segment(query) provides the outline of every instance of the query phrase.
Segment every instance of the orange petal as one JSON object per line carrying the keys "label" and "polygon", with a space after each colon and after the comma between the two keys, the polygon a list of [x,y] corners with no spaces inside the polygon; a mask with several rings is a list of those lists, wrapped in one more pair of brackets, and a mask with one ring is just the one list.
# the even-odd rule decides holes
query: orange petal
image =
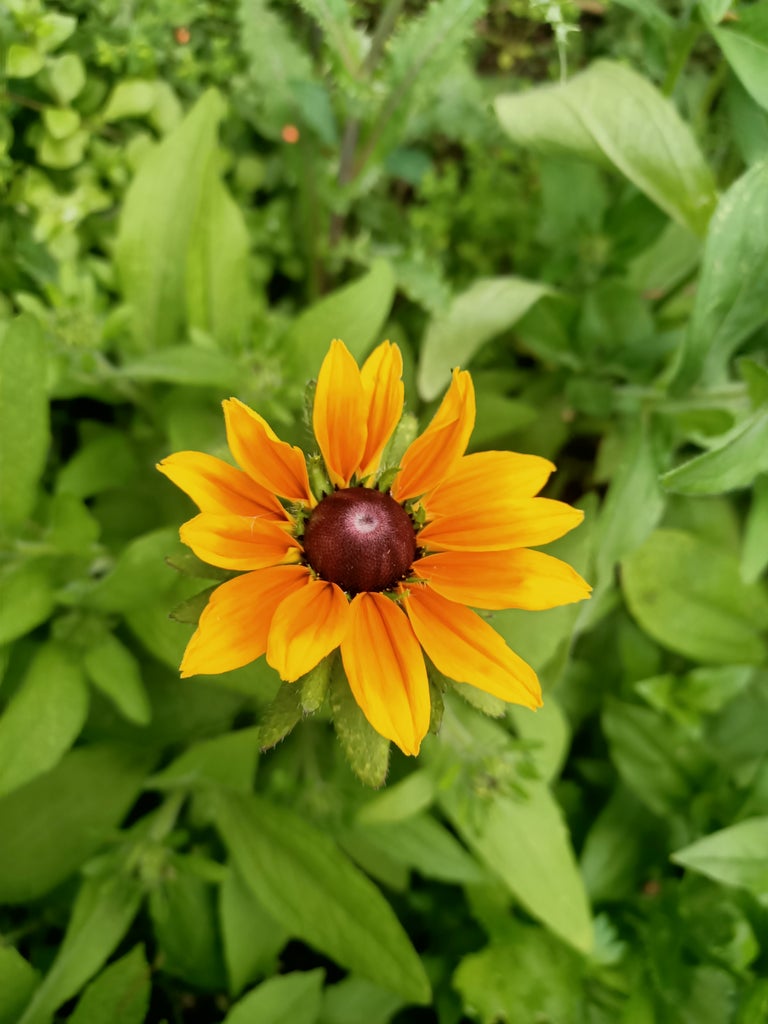
{"label": "orange petal", "polygon": [[412,442],[406,451],[401,462],[401,469],[391,489],[396,500],[401,501],[421,495],[434,488],[443,480],[466,449],[475,422],[475,399],[473,386],[469,372],[456,369],[453,373],[451,385],[431,422],[422,434]]}
{"label": "orange petal", "polygon": [[200,559],[212,565],[237,570],[253,570],[299,560],[301,552],[300,544],[286,532],[285,525],[261,518],[209,513],[202,513],[180,527],[180,535],[182,542],[189,546]]}
{"label": "orange petal", "polygon": [[583,512],[564,503],[546,498],[510,499],[503,495],[475,495],[473,499],[458,503],[453,513],[429,522],[419,533],[418,542],[420,546],[435,550],[498,551],[519,547],[533,547],[547,543],[563,535],[578,525],[583,519]]}
{"label": "orange petal", "polygon": [[366,444],[366,403],[359,369],[352,355],[342,341],[334,340],[322,364],[318,377],[314,401],[313,418],[314,432],[332,482],[341,487],[347,486],[353,474],[358,472]]}
{"label": "orange petal", "polygon": [[306,586],[311,576],[307,567],[293,565],[272,567],[243,575],[224,583],[215,590],[201,616],[198,627],[189,642],[181,666],[182,678],[198,674],[215,674],[230,671],[254,661],[265,652],[270,624],[276,608],[287,596]]}
{"label": "orange petal", "polygon": [[378,346],[367,359],[360,372],[367,409],[367,438],[360,468],[361,477],[377,471],[383,450],[390,438],[402,414],[404,397],[404,386],[401,378],[403,367],[402,356],[399,348],[387,341]]}
{"label": "orange petal", "polygon": [[266,517],[276,520],[286,520],[287,514],[274,495],[265,488],[253,481],[246,473],[211,455],[192,451],[182,451],[169,456],[157,465],[157,469],[165,475],[191,498],[203,512],[228,513]]}
{"label": "orange petal", "polygon": [[319,580],[311,580],[307,586],[287,597],[279,606],[272,620],[267,647],[267,661],[284,680],[292,682],[308,672],[340,644],[347,630],[350,606],[342,590],[335,584]]}
{"label": "orange petal", "polygon": [[504,451],[489,451],[468,455],[459,460],[436,489],[425,496],[424,503],[429,517],[454,514],[459,509],[477,506],[479,500],[498,493],[510,498],[528,498],[538,494],[556,467],[548,460],[537,456]]}
{"label": "orange petal", "polygon": [[280,440],[263,418],[237,399],[233,398],[223,402],[228,443],[235,460],[250,477],[274,494],[293,501],[312,502],[305,460],[301,450]]}
{"label": "orange petal", "polygon": [[416,755],[429,726],[430,716],[430,693],[423,657],[407,618],[397,604],[379,593],[361,593],[351,602],[347,634],[341,644],[343,664],[353,695],[370,723],[377,732],[396,743],[405,754]]}
{"label": "orange petal", "polygon": [[520,608],[531,610],[542,610],[582,600],[589,596],[591,588],[567,563],[541,552],[521,548],[507,551],[448,551],[430,555],[415,562],[412,569],[419,577],[429,582],[431,589],[450,601],[485,609]]}
{"label": "orange petal", "polygon": [[476,613],[433,592],[429,586],[410,585],[405,607],[417,638],[439,671],[455,681],[467,683],[506,701],[534,708],[542,706],[540,684],[533,669],[508,647],[501,636]]}

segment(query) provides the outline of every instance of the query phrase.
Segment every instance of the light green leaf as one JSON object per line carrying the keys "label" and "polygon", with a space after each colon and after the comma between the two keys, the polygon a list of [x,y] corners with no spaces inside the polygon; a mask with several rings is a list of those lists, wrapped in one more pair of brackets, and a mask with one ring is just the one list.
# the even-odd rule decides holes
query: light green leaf
{"label": "light green leaf", "polygon": [[[722,50],[729,64],[745,88],[761,107],[768,110],[768,9],[763,3],[739,7],[737,19],[710,30]],[[730,5],[727,0],[720,0],[726,7],[720,12],[720,19]]]}
{"label": "light green leaf", "polygon": [[746,521],[740,565],[742,577],[746,583],[753,583],[760,577],[768,564],[768,476],[762,476],[755,484]]}
{"label": "light green leaf", "polygon": [[758,584],[743,584],[735,557],[691,534],[676,530],[659,529],[641,546],[622,562],[622,583],[630,611],[644,630],[661,644],[688,657],[707,663],[738,664],[759,664],[766,657],[766,646],[760,634],[768,625],[768,600]]}
{"label": "light green leaf", "polygon": [[0,798],[54,767],[73,744],[81,730],[88,712],[88,691],[79,665],[71,653],[56,643],[49,642],[38,650],[19,688],[0,717]]}
{"label": "light green leaf", "polygon": [[353,22],[352,9],[346,0],[299,0],[300,5],[316,20],[325,37],[326,42],[331,51],[335,53],[349,74],[355,76],[360,72],[361,40]]}
{"label": "light green leaf", "polygon": [[283,1024],[289,1020],[292,1024],[316,1024],[320,1011],[324,973],[321,968],[305,972],[293,972],[268,979],[245,996],[232,1007],[222,1024]]}
{"label": "light green leaf", "polygon": [[142,681],[139,664],[134,656],[117,637],[111,634],[107,634],[86,651],[83,662],[86,673],[91,681],[118,709],[128,720],[140,725],[146,725],[152,716],[148,697]]}
{"label": "light green leaf", "polygon": [[78,748],[69,752],[55,768],[0,800],[0,834],[4,837],[0,847],[0,903],[18,904],[39,898],[67,878],[96,850],[124,816],[138,794],[147,768],[154,758],[154,753],[104,744]]}
{"label": "light green leaf", "polygon": [[215,91],[209,90],[198,101],[179,126],[145,157],[125,197],[115,245],[115,259],[124,295],[133,310],[133,348],[140,353],[167,346],[177,341],[182,327],[186,284],[186,267],[190,243],[206,183],[210,181],[210,166],[217,158],[216,129],[222,114],[222,101]]}
{"label": "light green leaf", "polygon": [[717,199],[713,177],[688,126],[682,121],[673,105],[645,77],[623,65],[601,59],[563,85],[540,87],[512,95],[501,95],[496,101],[496,110],[502,126],[515,142],[541,152],[565,152],[615,167],[672,218],[702,236]]}
{"label": "light green leaf", "polygon": [[78,992],[82,985],[99,970],[126,933],[141,904],[142,892],[138,881],[120,874],[90,877],[83,882],[74,905],[66,934],[52,965],[18,1024],[49,1024],[52,1013],[60,1006]]}
{"label": "light green leaf", "polygon": [[4,945],[0,947],[0,1024],[16,1024],[39,983],[39,975],[29,962],[23,958],[13,946]]}
{"label": "light green leaf", "polygon": [[86,73],[85,66],[80,56],[74,53],[66,53],[50,61],[46,69],[46,75],[50,89],[56,100],[63,106],[68,104],[78,96],[86,84]]}
{"label": "light green leaf", "polygon": [[332,340],[341,338],[357,360],[363,359],[375,342],[382,340],[379,336],[391,308],[395,291],[395,278],[391,267],[386,261],[377,260],[363,277],[329,294],[307,309],[296,318],[285,343],[295,354],[297,369],[303,379],[316,375]]}
{"label": "light green leaf", "polygon": [[745,888],[762,899],[768,898],[768,860],[765,853],[768,848],[768,817],[757,817],[743,821],[708,835],[673,853],[670,857],[675,863],[722,883]]}
{"label": "light green leaf", "polygon": [[529,709],[516,705],[505,705],[505,711],[514,724],[516,733],[531,745],[533,758],[538,776],[543,780],[549,782],[557,778],[565,762],[570,741],[570,728],[565,715],[554,696],[548,694],[543,706],[535,714],[531,714]]}
{"label": "light green leaf", "polygon": [[18,43],[12,43],[8,48],[5,61],[5,74],[10,78],[31,78],[44,66],[44,54],[33,47]]}
{"label": "light green leaf", "polygon": [[54,599],[51,582],[45,569],[33,563],[22,563],[9,565],[0,571],[0,645],[7,643],[27,633],[45,621],[53,611]]}
{"label": "light green leaf", "polygon": [[74,134],[80,126],[81,118],[77,111],[71,108],[46,107],[43,113],[43,119],[46,131],[53,139],[62,140]]}
{"label": "light green leaf", "polygon": [[719,444],[668,472],[662,478],[662,484],[668,490],[677,493],[693,495],[718,494],[750,486],[758,474],[768,471],[768,408],[750,416],[728,433]]}
{"label": "light green leaf", "polygon": [[422,347],[418,379],[419,394],[428,401],[436,397],[450,381],[452,369],[457,366],[466,367],[480,348],[491,338],[512,326],[543,296],[552,293],[552,289],[546,285],[511,276],[478,280],[465,292],[455,298],[446,312],[432,320],[427,328]]}
{"label": "light green leaf", "polygon": [[242,369],[232,358],[220,351],[188,345],[180,345],[162,348],[125,363],[121,369],[121,373],[133,380],[146,380],[198,386],[208,386],[234,390],[242,380]]}
{"label": "light green leaf", "polygon": [[68,1019],[68,1024],[123,1024],[143,1024],[147,1013],[151,991],[150,978],[150,969],[145,957],[143,947],[138,945],[127,954],[106,968],[88,985],[80,999],[73,1014]]}
{"label": "light green leaf", "polygon": [[191,745],[160,772],[147,781],[148,788],[167,789],[196,787],[213,783],[246,793],[252,790],[259,752],[260,740],[260,731],[257,726],[230,732]]}
{"label": "light green leaf", "polygon": [[699,5],[708,20],[714,24],[720,22],[725,14],[731,6],[733,0],[699,0]]}
{"label": "light green leaf", "polygon": [[756,328],[768,320],[764,291],[764,284],[768,270],[768,237],[761,227],[768,214],[768,163],[757,163],[739,178],[721,198],[710,225],[705,244],[702,267],[692,315],[676,383],[680,389],[699,381],[717,381],[724,375],[727,361]]}
{"label": "light green leaf", "polygon": [[357,821],[362,824],[388,824],[406,820],[427,809],[435,799],[435,784],[431,775],[425,771],[415,771],[399,782],[377,795],[362,806],[357,815]]}
{"label": "light green leaf", "polygon": [[56,492],[72,495],[79,498],[89,498],[102,492],[129,484],[136,475],[138,464],[134,449],[123,431],[109,430],[84,443],[59,472],[56,481]]}
{"label": "light green leaf", "polygon": [[54,10],[47,10],[44,14],[35,16],[35,34],[37,43],[44,52],[51,52],[56,49],[73,34],[77,26],[77,18],[71,15],[61,13]]}
{"label": "light green leaf", "polygon": [[256,798],[248,799],[221,791],[213,799],[214,820],[243,878],[262,904],[288,931],[338,962],[342,966],[400,994],[413,1002],[427,1003],[430,989],[424,969],[400,923],[376,886],[351,863],[327,834],[292,812]]}
{"label": "light green leaf", "polygon": [[154,106],[156,97],[155,88],[156,83],[152,80],[138,79],[125,79],[118,82],[113,89],[101,113],[101,118],[106,122],[111,122],[126,118],[139,118],[147,116]]}
{"label": "light green leaf", "polygon": [[367,1024],[388,1024],[404,1004],[402,999],[391,992],[354,975],[349,975],[341,981],[325,988],[321,1020],[323,1024],[359,1024],[362,1020]]}
{"label": "light green leaf", "polygon": [[47,134],[43,134],[37,149],[38,161],[44,166],[56,169],[65,169],[76,166],[83,160],[86,147],[90,137],[88,132],[83,129],[67,137],[59,139]]}
{"label": "light green leaf", "polygon": [[46,461],[49,441],[49,415],[46,389],[47,353],[40,325],[30,314],[24,314],[16,319],[0,337],[0,532],[21,522],[30,514],[35,502],[38,482]]}

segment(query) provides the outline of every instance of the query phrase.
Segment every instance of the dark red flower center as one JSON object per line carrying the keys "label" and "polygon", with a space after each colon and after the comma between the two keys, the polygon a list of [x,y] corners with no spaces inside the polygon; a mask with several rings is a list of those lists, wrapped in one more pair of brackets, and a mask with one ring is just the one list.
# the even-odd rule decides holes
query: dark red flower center
{"label": "dark red flower center", "polygon": [[322,578],[336,584],[349,593],[389,590],[407,575],[417,551],[414,527],[409,515],[390,495],[369,488],[355,487],[334,492],[323,499],[312,512],[306,524],[303,542],[306,559],[313,570]]}

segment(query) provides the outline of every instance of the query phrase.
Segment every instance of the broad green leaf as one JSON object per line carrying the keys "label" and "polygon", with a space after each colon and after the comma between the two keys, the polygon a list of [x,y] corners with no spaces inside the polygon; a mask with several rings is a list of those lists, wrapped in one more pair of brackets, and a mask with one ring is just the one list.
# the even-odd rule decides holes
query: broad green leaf
{"label": "broad green leaf", "polygon": [[505,711],[513,723],[517,734],[531,745],[533,758],[538,777],[545,781],[549,782],[558,777],[566,758],[570,741],[570,727],[563,711],[553,695],[548,694],[543,707],[533,714],[526,708],[516,705],[505,705]]}
{"label": "broad green leaf", "polygon": [[234,868],[230,867],[220,888],[219,905],[219,915],[223,953],[228,977],[230,993],[235,997],[253,980],[275,972],[278,955],[290,936],[262,906]]}
{"label": "broad green leaf", "polygon": [[189,325],[208,332],[222,348],[232,351],[240,350],[247,340],[250,323],[250,294],[252,286],[248,266],[250,239],[242,211],[232,198],[220,179],[217,166],[210,162],[189,242],[186,271],[186,304]]}
{"label": "broad green leaf", "polygon": [[682,121],[673,105],[644,77],[629,68],[607,60],[600,60],[562,86],[541,86],[512,95],[499,96],[494,106],[502,126],[515,142],[541,152],[566,152],[614,167],[675,220],[702,236],[717,199],[713,177],[688,126]]}
{"label": "broad green leaf", "polygon": [[293,972],[268,979],[245,996],[232,1007],[222,1024],[282,1024],[289,1021],[293,1024],[314,1024],[318,1021],[321,1004],[324,971],[320,968],[305,972]]}
{"label": "broad green leaf", "polygon": [[621,785],[615,791],[608,802],[592,821],[581,852],[580,865],[590,899],[595,903],[633,898],[659,837],[658,820],[630,790]]}
{"label": "broad green leaf", "polygon": [[757,817],[742,821],[706,836],[672,854],[672,861],[724,884],[745,888],[762,899],[768,898],[768,860],[765,853],[768,848],[768,817]]}
{"label": "broad green leaf", "polygon": [[364,1020],[366,1024],[389,1024],[404,1004],[401,998],[387,990],[373,984],[365,979],[353,975],[349,975],[341,981],[325,988],[321,1018],[322,1024],[358,1024]]}
{"label": "broad green leaf", "polygon": [[106,122],[116,121],[125,118],[139,118],[147,116],[155,105],[155,81],[146,79],[125,79],[117,82],[111,93],[101,113],[102,120]]}
{"label": "broad green leaf", "polygon": [[716,24],[721,21],[723,17],[732,5],[733,0],[699,0],[699,5],[706,16],[712,23]]}
{"label": "broad green leaf", "polygon": [[85,85],[87,77],[85,66],[79,54],[69,52],[48,62],[45,72],[45,76],[49,90],[60,105],[66,105],[72,102],[81,92]]}
{"label": "broad green leaf", "polygon": [[768,109],[768,9],[765,4],[759,3],[752,5],[741,6],[735,20],[711,29],[712,34],[722,50],[729,64],[745,88],[762,108]]}
{"label": "broad green leaf", "polygon": [[400,994],[412,1002],[425,1003],[429,998],[429,983],[423,967],[400,923],[376,886],[357,869],[324,832],[292,812],[256,798],[249,799],[221,791],[213,799],[214,819],[241,875],[268,912],[296,936],[338,962],[342,966]]}
{"label": "broad green leaf", "polygon": [[196,224],[204,189],[209,180],[209,166],[217,157],[216,129],[222,113],[222,101],[216,92],[210,90],[201,97],[182,123],[145,157],[125,197],[115,244],[115,260],[124,295],[133,312],[133,349],[141,353],[168,346],[177,341],[183,324],[187,261],[191,237]]}
{"label": "broad green leaf", "polygon": [[218,991],[225,986],[225,971],[218,931],[214,888],[195,873],[187,868],[185,858],[178,856],[172,860],[172,869],[149,891],[148,908],[156,943],[163,960],[163,971],[205,991]]}
{"label": "broad green leaf", "polygon": [[540,928],[518,925],[508,928],[509,936],[494,942],[485,948],[462,959],[453,977],[453,984],[462,997],[464,1006],[472,1009],[473,1018],[487,1024],[503,1021],[507,1024],[530,1024],[537,1019],[565,1024],[582,1024],[587,1019],[586,1002],[582,978],[582,961],[573,951]]}
{"label": "broad green leaf", "polygon": [[706,382],[717,381],[724,375],[728,360],[756,328],[768,320],[764,297],[764,282],[768,273],[768,237],[761,227],[768,214],[768,163],[757,163],[739,178],[721,198],[710,225],[705,244],[702,267],[692,315],[676,383],[680,390],[702,379]]}
{"label": "broad green leaf", "polygon": [[122,374],[133,380],[155,381],[196,386],[214,387],[235,390],[242,379],[242,370],[234,360],[223,352],[191,345],[180,345],[167,347],[128,361],[121,368]]}
{"label": "broad green leaf", "polygon": [[84,668],[90,680],[118,709],[128,720],[140,725],[146,725],[152,716],[148,697],[142,681],[140,667],[135,657],[116,636],[107,633],[93,646],[86,651],[83,661]]}
{"label": "broad green leaf", "polygon": [[362,824],[387,824],[406,820],[427,809],[433,803],[435,796],[435,782],[428,772],[419,770],[414,772],[399,782],[389,787],[363,805],[357,815],[357,821]]}
{"label": "broad green leaf", "polygon": [[722,441],[704,453],[691,459],[662,476],[662,484],[668,490],[677,493],[693,495],[718,494],[741,488],[749,487],[759,473],[768,472],[768,408],[750,416],[728,433]]}
{"label": "broad green leaf", "polygon": [[62,140],[74,134],[80,126],[81,120],[80,116],[75,110],[68,108],[47,107],[42,114],[46,131],[53,139]]}
{"label": "broad green leaf", "polygon": [[54,961],[18,1024],[49,1024],[52,1013],[75,994],[102,966],[125,935],[141,904],[142,893],[139,881],[121,874],[108,874],[87,878],[82,884],[73,908],[67,931]]}
{"label": "broad green leaf", "polygon": [[145,957],[143,947],[138,945],[123,957],[107,967],[88,985],[80,999],[74,1012],[68,1019],[68,1024],[103,1024],[108,1021],[112,1024],[143,1024],[147,1013],[151,991],[150,980],[150,969]]}
{"label": "broad green leaf", "polygon": [[65,138],[58,138],[46,133],[41,137],[37,150],[37,159],[41,165],[55,169],[68,169],[76,166],[84,160],[85,150],[90,138],[89,132],[83,129]]}
{"label": "broad green leaf", "polygon": [[746,521],[740,565],[742,577],[746,583],[753,583],[760,577],[768,564],[768,475],[756,480]]}
{"label": "broad green leaf", "polygon": [[0,800],[0,894],[0,903],[18,904],[39,898],[70,876],[92,855],[121,820],[139,793],[146,769],[151,765],[154,755],[146,750],[135,750],[104,744],[78,748],[69,752],[55,768]]}
{"label": "broad green leaf", "polygon": [[[182,554],[185,550],[178,540],[178,531],[171,527],[165,527],[140,536],[129,544],[120,554],[110,572],[88,590],[83,599],[85,606],[107,613],[126,612],[140,606],[157,595],[166,594],[174,588],[178,575],[170,570],[165,561],[166,557]],[[169,600],[168,611],[174,606]]]}
{"label": "broad green leaf", "polygon": [[256,727],[235,730],[191,745],[160,772],[151,777],[147,783],[148,787],[160,789],[192,788],[212,782],[247,794],[252,790],[260,746],[260,729]]}
{"label": "broad green leaf", "polygon": [[56,492],[70,494],[79,498],[88,498],[107,490],[124,486],[135,477],[138,467],[136,454],[124,432],[109,430],[82,445],[56,476]]}
{"label": "broad green leaf", "polygon": [[665,647],[691,658],[707,663],[726,664],[758,664],[766,658],[766,645],[760,634],[768,625],[768,599],[758,584],[743,584],[735,557],[690,534],[677,530],[659,529],[640,547],[622,562],[622,584],[631,613],[644,630]]}
{"label": "broad green leaf", "polygon": [[82,728],[88,712],[88,692],[80,665],[68,650],[53,642],[49,642],[38,650],[19,688],[0,717],[0,798],[54,767],[74,743]]}
{"label": "broad green leaf", "polygon": [[332,673],[330,689],[330,702],[332,711],[334,730],[351,767],[360,780],[366,785],[377,788],[384,784],[389,766],[390,742],[373,729],[354,698],[339,658]]}
{"label": "broad green leaf", "polygon": [[5,60],[5,74],[10,78],[31,78],[44,66],[44,54],[38,49],[19,43],[12,43],[8,48]]}
{"label": "broad green leaf", "polygon": [[16,1024],[39,983],[39,974],[25,958],[12,946],[3,944],[0,948],[0,1024]]}
{"label": "broad green leaf", "polygon": [[358,361],[363,359],[374,344],[385,339],[379,336],[391,309],[395,291],[395,278],[391,267],[385,260],[376,260],[364,276],[321,299],[298,316],[290,330],[285,343],[288,350],[293,352],[297,366],[297,371],[303,379],[316,375],[332,340],[341,339]]}
{"label": "broad green leaf", "polygon": [[0,533],[15,526],[31,514],[36,498],[38,482],[46,461],[49,441],[49,414],[46,390],[47,354],[41,329],[37,321],[28,313],[16,319],[0,337]]}
{"label": "broad green leaf", "polygon": [[450,381],[452,368],[460,366],[465,369],[479,349],[489,340],[514,324],[543,296],[552,293],[552,288],[539,283],[512,276],[479,280],[454,299],[447,311],[431,320],[424,337],[419,367],[418,386],[421,397],[428,401],[436,397]]}
{"label": "broad green leaf", "polygon": [[0,569],[0,645],[7,643],[29,632],[47,619],[54,608],[54,597],[52,585],[48,575],[44,568],[32,562],[27,563],[21,562]]}

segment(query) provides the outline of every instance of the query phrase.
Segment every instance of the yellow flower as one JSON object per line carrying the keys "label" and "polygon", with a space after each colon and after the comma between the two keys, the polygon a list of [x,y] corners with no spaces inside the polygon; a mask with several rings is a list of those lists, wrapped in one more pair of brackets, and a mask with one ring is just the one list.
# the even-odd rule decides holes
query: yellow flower
{"label": "yellow flower", "polygon": [[314,401],[313,428],[331,486],[319,499],[312,493],[304,453],[279,439],[263,418],[235,398],[224,402],[228,446],[240,469],[205,453],[181,452],[167,458],[157,467],[196,502],[201,513],[181,527],[181,539],[205,562],[244,573],[216,588],[185,651],[181,676],[229,671],[265,655],[269,664],[287,681],[298,680],[338,647],[352,693],[373,728],[408,754],[417,754],[430,722],[430,696],[423,650],[442,674],[509,701],[536,709],[542,702],[537,675],[473,609],[544,609],[586,598],[591,588],[571,567],[550,555],[528,549],[558,538],[581,522],[582,512],[558,501],[536,496],[555,467],[543,457],[495,451],[464,455],[475,420],[474,390],[469,372],[455,370],[447,393],[429,426],[406,450],[396,471],[379,464],[403,410],[402,358],[398,348],[385,341],[360,368],[342,342],[334,341],[320,369]]}

